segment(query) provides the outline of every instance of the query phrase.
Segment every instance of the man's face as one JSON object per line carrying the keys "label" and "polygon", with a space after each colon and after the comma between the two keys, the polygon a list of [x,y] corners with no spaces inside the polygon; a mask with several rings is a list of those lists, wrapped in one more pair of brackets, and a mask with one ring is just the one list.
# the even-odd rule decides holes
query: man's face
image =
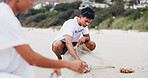
{"label": "man's face", "polygon": [[33,6],[34,2],[34,0],[17,0],[16,5],[18,11],[23,13],[26,14],[31,6]]}
{"label": "man's face", "polygon": [[92,19],[88,19],[87,17],[80,16],[81,24],[84,28],[85,27],[89,25],[91,23]]}

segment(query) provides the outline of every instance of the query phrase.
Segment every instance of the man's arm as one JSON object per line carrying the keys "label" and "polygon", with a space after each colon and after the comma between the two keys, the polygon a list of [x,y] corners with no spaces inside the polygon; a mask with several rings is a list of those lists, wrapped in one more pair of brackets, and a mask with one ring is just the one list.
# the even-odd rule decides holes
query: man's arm
{"label": "man's arm", "polygon": [[75,60],[80,60],[80,59],[74,49],[72,42],[72,36],[68,35],[65,35],[66,43],[67,48],[69,52]]}
{"label": "man's arm", "polygon": [[[35,65],[40,67],[49,68],[65,68],[65,67],[77,72],[82,73],[84,68],[83,64],[79,61],[75,62],[77,61],[73,62],[69,62],[58,60],[54,60],[46,58],[40,55],[33,51],[29,45],[22,45],[20,46],[16,46],[14,47],[19,54],[31,65]],[[79,65],[76,65],[77,64]]]}

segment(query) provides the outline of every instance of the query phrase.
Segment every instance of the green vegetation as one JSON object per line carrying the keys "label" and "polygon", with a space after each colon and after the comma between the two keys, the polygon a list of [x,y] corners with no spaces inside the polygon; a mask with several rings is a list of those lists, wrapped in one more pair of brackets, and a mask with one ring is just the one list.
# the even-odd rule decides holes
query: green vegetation
{"label": "green vegetation", "polygon": [[62,3],[55,6],[53,11],[49,11],[51,8],[52,10],[52,5],[50,4],[43,7],[39,9],[36,9],[30,8],[28,13],[26,15],[19,13],[21,14],[18,14],[17,18],[18,16],[18,18],[21,22],[23,26],[28,27],[44,28],[47,28],[53,26],[58,26],[63,25],[63,23],[67,20],[71,18],[75,18],[73,17],[81,15],[80,14],[80,13],[79,9],[78,9],[81,3],[80,1],[76,1],[78,2],[68,3]]}
{"label": "green vegetation", "polygon": [[[116,4],[107,8],[98,8],[92,7],[95,12],[95,18],[90,25],[90,28],[103,29],[118,29],[129,30],[127,29],[133,30],[148,31],[148,7],[143,8],[139,9],[124,9],[123,2],[117,0]],[[49,11],[52,7],[52,5],[50,4],[43,7],[39,9],[36,9],[30,8],[28,13],[26,15],[22,14],[18,14],[18,20],[19,18],[23,26],[29,27],[44,28],[52,27],[53,28],[57,28],[54,26],[62,26],[65,21],[69,19],[73,18],[80,15],[80,10],[78,9],[81,3],[80,1],[76,1],[78,2],[68,3],[62,3],[55,6],[53,11]]]}
{"label": "green vegetation", "polygon": [[[132,30],[147,31],[148,31],[148,22],[147,24],[148,18],[148,7],[143,8],[134,10],[134,9],[119,10],[116,9],[116,11],[111,11],[109,9],[113,8],[111,7],[105,10],[108,10],[111,12],[108,12],[112,14],[110,18],[109,16],[105,19],[98,25],[96,25],[97,27],[97,29],[117,29],[130,30],[128,29]],[[115,17],[114,19],[112,18],[114,15]],[[122,11],[123,12],[118,12],[118,11]],[[119,4],[118,6],[120,6]],[[121,9],[121,7],[119,8]],[[115,13],[117,14],[114,14]]]}

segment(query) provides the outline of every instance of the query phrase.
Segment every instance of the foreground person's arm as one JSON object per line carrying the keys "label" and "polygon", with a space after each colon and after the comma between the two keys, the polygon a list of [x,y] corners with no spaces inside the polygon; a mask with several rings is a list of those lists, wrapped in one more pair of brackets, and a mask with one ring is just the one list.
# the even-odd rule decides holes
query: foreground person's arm
{"label": "foreground person's arm", "polygon": [[46,58],[37,53],[33,51],[29,45],[22,45],[20,46],[16,46],[14,47],[19,54],[31,65],[33,65],[46,68],[67,68],[80,73],[83,73],[84,68],[83,64],[79,61],[72,62],[68,62],[59,60],[54,60]]}

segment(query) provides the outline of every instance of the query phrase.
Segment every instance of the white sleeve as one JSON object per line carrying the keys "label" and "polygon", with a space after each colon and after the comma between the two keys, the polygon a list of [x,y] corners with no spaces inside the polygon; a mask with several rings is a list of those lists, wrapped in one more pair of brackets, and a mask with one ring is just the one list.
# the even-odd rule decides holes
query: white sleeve
{"label": "white sleeve", "polygon": [[82,33],[83,35],[88,34],[89,34],[88,27],[85,27],[85,28]]}
{"label": "white sleeve", "polygon": [[73,36],[73,32],[74,28],[73,23],[72,25],[70,21],[68,21],[64,23],[63,26],[62,30],[63,36],[66,35],[68,35]]}
{"label": "white sleeve", "polygon": [[1,50],[12,47],[25,44],[29,44],[28,43],[25,38],[21,25],[17,18],[2,18],[4,19],[0,19],[0,25],[1,23],[0,28],[0,50]]}

